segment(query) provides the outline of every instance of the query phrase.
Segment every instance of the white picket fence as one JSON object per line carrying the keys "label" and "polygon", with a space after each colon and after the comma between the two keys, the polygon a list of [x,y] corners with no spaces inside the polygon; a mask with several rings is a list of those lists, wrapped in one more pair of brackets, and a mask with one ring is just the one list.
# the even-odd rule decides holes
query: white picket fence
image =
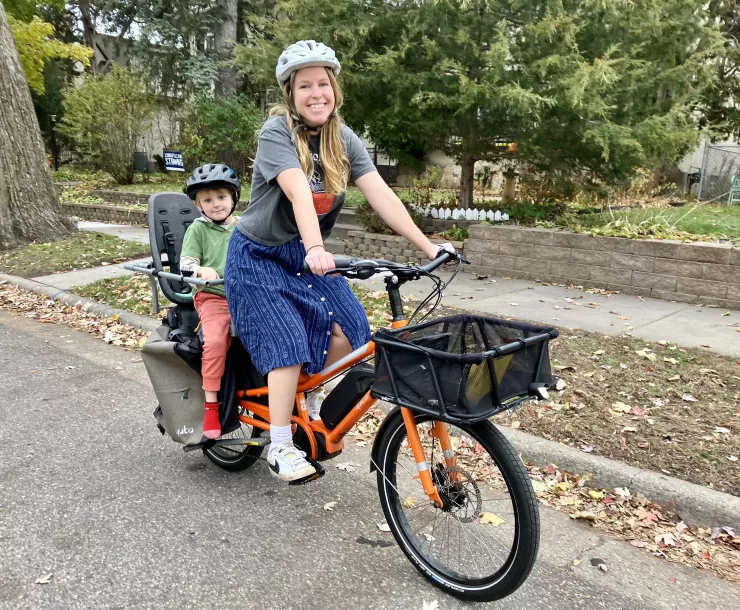
{"label": "white picket fence", "polygon": [[472,221],[485,220],[492,222],[504,222],[509,220],[509,215],[498,211],[494,212],[475,209],[463,209],[457,208],[453,210],[446,208],[439,208],[431,207],[421,208],[417,207],[416,210],[420,215],[437,219],[468,220]]}

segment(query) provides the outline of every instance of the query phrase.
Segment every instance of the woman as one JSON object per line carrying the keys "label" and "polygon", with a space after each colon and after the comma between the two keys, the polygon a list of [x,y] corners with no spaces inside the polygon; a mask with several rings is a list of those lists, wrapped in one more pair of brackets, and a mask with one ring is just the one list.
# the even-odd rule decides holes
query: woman
{"label": "woman", "polygon": [[[293,446],[290,422],[300,370],[313,374],[335,362],[371,339],[365,312],[344,278],[323,275],[335,267],[333,256],[324,247],[341,210],[348,181],[352,181],[388,225],[432,259],[440,249],[428,240],[413,222],[400,200],[380,177],[359,138],[343,124],[338,113],[343,97],[336,79],[341,67],[332,49],[311,39],[290,45],[279,57],[275,73],[283,94],[283,104],[274,109],[261,130],[254,165],[250,204],[239,222],[230,243],[225,271],[226,294],[237,332],[259,371],[268,377],[271,443],[267,460],[272,473],[284,481],[299,480],[316,472],[303,453]],[[304,260],[313,273],[303,273]]]}

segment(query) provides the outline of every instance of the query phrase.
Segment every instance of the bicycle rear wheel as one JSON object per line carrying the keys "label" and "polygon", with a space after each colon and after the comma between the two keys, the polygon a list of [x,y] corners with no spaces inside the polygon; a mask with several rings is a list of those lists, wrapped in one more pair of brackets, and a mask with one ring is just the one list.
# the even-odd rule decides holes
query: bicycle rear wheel
{"label": "bicycle rear wheel", "polygon": [[[203,450],[206,457],[218,467],[228,471],[235,472],[244,471],[253,465],[259,459],[264,447],[237,445],[214,445]],[[260,436],[261,430],[250,425],[246,425],[242,422],[239,428],[220,437],[224,439],[248,439]],[[239,415],[249,415],[248,411],[239,406]]]}
{"label": "bicycle rear wheel", "polygon": [[440,508],[430,502],[423,489],[401,414],[398,410],[382,429],[378,447],[377,477],[381,504],[389,526],[400,547],[416,568],[436,586],[462,599],[478,601],[491,601],[510,595],[525,581],[535,563],[539,542],[539,515],[536,497],[525,468],[513,448],[498,430],[488,421],[456,427],[445,423],[454,455],[454,464],[450,466],[450,455],[444,456],[439,437],[431,435],[435,420],[427,416],[416,416],[415,420],[430,473],[445,507]]}

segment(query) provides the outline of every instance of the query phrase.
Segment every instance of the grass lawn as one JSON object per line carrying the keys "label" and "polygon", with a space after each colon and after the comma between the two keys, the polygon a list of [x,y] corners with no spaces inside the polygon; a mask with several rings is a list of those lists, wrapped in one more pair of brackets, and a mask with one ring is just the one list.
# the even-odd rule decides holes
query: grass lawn
{"label": "grass lawn", "polygon": [[662,224],[684,233],[708,237],[715,237],[729,239],[740,237],[740,206],[732,206],[703,204],[695,207],[687,206],[676,208],[650,208],[630,210],[609,211],[591,215],[579,215],[577,219],[583,228],[598,227],[603,227],[611,223],[628,227],[641,225],[646,226]]}
{"label": "grass lawn", "polygon": [[[136,274],[128,276],[101,280],[84,286],[71,288],[72,292],[100,303],[108,304],[143,316],[156,317],[151,311],[152,299],[150,280],[148,276],[141,274]],[[159,297],[160,307],[171,304],[159,290]]]}
{"label": "grass lawn", "polygon": [[115,263],[148,255],[150,251],[149,245],[120,239],[116,237],[94,232],[80,232],[69,238],[49,243],[34,244],[8,251],[0,252],[0,272],[27,278],[75,269],[95,267],[107,263]]}

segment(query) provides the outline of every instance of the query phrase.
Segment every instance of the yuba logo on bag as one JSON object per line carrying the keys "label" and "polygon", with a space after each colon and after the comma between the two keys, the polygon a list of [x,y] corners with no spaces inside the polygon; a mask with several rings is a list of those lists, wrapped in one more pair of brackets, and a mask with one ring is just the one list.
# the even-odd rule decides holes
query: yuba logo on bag
{"label": "yuba logo on bag", "polygon": [[194,432],[194,428],[190,428],[186,426],[181,427],[183,428],[177,430],[177,435],[182,436],[187,434],[191,434]]}

